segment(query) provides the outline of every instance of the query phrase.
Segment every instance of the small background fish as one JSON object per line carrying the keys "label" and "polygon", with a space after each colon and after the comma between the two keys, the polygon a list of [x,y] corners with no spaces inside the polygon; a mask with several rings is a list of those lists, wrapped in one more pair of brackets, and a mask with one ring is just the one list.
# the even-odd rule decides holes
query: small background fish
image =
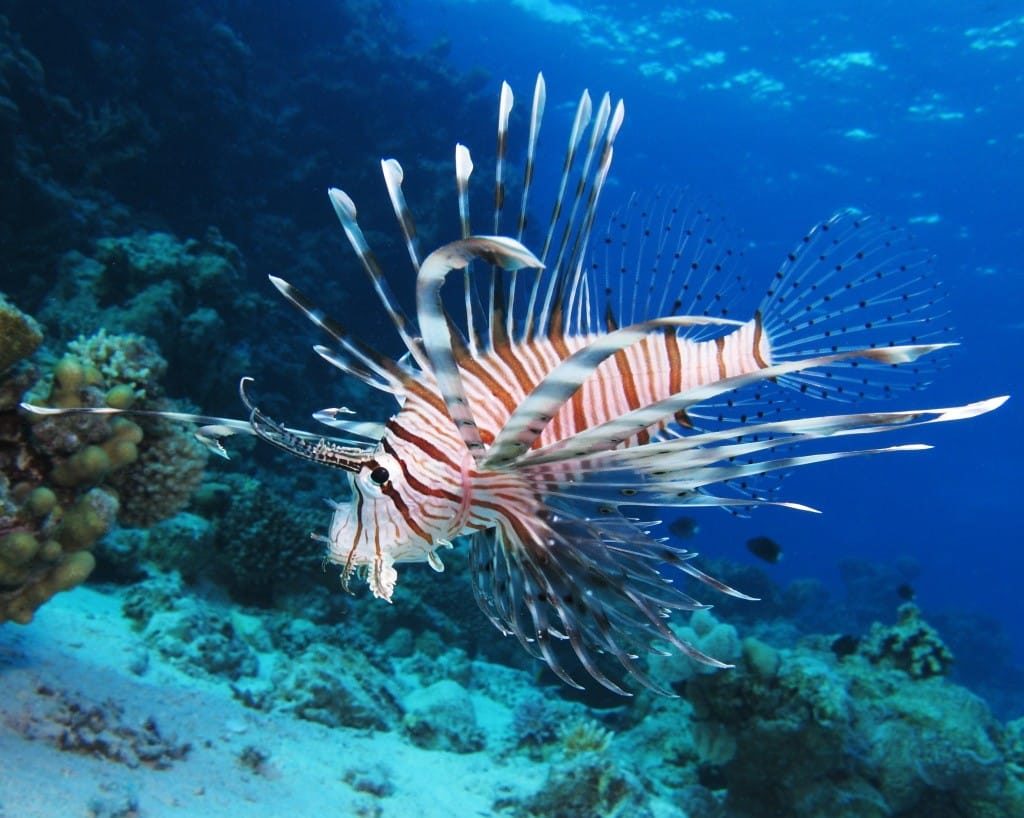
{"label": "small background fish", "polygon": [[781,560],[783,555],[782,548],[779,544],[769,537],[763,536],[759,536],[747,540],[746,547],[749,552],[760,559],[770,564],[774,564]]}

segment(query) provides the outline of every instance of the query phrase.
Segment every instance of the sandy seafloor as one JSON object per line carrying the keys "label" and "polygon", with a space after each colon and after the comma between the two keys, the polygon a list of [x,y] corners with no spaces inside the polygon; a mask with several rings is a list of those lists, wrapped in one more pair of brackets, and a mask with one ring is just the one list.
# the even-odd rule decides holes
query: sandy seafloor
{"label": "sandy seafloor", "polygon": [[[0,672],[4,694],[0,708],[0,817],[5,818],[55,818],[59,816],[245,816],[249,818],[316,815],[443,816],[491,815],[495,799],[521,790],[532,791],[543,778],[543,768],[517,756],[498,764],[488,753],[456,754],[421,750],[396,734],[327,727],[281,714],[253,711],[232,698],[229,686],[192,678],[152,654],[141,677],[130,670],[144,646],[123,615],[119,597],[85,587],[57,597],[40,610],[31,628],[0,628]],[[61,728],[52,721],[59,697],[86,707],[99,704],[109,715],[112,700],[124,709],[116,723],[138,729],[151,717],[163,737],[173,744],[190,743],[187,754],[163,769],[110,762],[94,753],[59,749]],[[479,695],[474,699],[478,725],[491,736],[505,732],[512,713],[498,703]],[[258,773],[239,761],[246,748],[256,746],[269,757]],[[392,791],[384,796],[370,791],[383,785]]]}

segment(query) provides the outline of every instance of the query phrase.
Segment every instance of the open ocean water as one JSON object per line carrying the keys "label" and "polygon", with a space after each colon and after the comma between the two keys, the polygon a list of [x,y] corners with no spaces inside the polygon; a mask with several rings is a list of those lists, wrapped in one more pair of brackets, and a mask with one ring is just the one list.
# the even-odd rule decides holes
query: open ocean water
{"label": "open ocean water", "polygon": [[[1022,461],[1024,119],[1024,7],[1021,3],[561,2],[554,0],[158,0],[152,3],[0,0],[0,690],[0,818],[30,816],[301,815],[724,818],[1024,816],[1024,618],[1017,465]],[[323,499],[348,504],[347,473],[296,460],[243,436],[225,440],[231,460],[210,456],[185,426],[145,416],[30,418],[20,402],[58,408],[115,407],[245,418],[239,378],[271,418],[308,430],[314,410],[349,405],[359,421],[384,422],[396,409],[390,397],[343,377],[309,350],[324,339],[281,298],[266,276],[286,278],[389,357],[404,351],[333,214],[326,189],[343,187],[400,303],[414,313],[414,274],[378,171],[380,158],[399,158],[423,254],[460,237],[453,156],[457,141],[473,150],[473,225],[490,224],[498,92],[504,79],[516,93],[509,138],[509,213],[518,210],[530,96],[539,71],[548,87],[525,245],[538,251],[580,91],[624,100],[626,113],[586,260],[607,264],[600,238],[613,213],[636,196],[695,203],[724,220],[718,238],[744,251],[737,270],[758,294],[809,228],[850,207],[907,230],[929,253],[946,297],[935,311],[955,342],[926,389],[868,405],[873,410],[942,408],[1009,394],[1008,403],[978,418],[884,435],[875,446],[922,441],[934,449],[818,464],[786,476],[778,496],[824,512],[762,507],[741,518],[710,508],[641,511],[661,537],[700,554],[694,563],[763,601],[741,602],[687,587],[713,611],[674,615],[678,635],[735,667],[714,672],[685,660],[646,659],[653,681],[679,698],[656,697],[626,674],[627,700],[604,689],[576,664],[566,665],[586,691],[573,690],[489,623],[472,595],[466,542],[439,551],[447,570],[401,564],[392,605],[374,598],[358,575],[347,595],[322,554],[332,512]],[[863,411],[859,405],[817,403],[815,414]]]}
{"label": "open ocean water", "polygon": [[[464,68],[485,67],[526,92],[539,65],[570,102],[579,86],[623,96],[628,114],[612,177],[620,194],[681,185],[699,191],[751,241],[747,273],[759,284],[811,224],[849,205],[909,226],[921,244],[932,251],[950,292],[948,308],[962,346],[929,391],[942,402],[1014,392],[1024,366],[1010,351],[1022,331],[1019,203],[1024,175],[1024,140],[1019,113],[1024,80],[1021,9],[1015,4],[819,4],[811,2],[712,4],[615,3],[587,5],[528,2],[419,2],[405,5],[420,43],[450,39],[452,62]],[[1003,622],[1019,660],[1024,654],[1021,609],[1014,565],[1013,481],[1006,472],[1020,459],[1019,408],[1012,402],[973,429],[936,429],[936,450],[923,456],[837,465],[792,478],[791,493],[828,512],[818,519],[771,510],[743,523],[709,514],[716,550],[742,559],[746,539],[763,530],[776,533],[790,548],[780,576],[832,576],[844,556],[885,561],[902,554],[920,562],[919,593],[924,604],[966,606]]]}

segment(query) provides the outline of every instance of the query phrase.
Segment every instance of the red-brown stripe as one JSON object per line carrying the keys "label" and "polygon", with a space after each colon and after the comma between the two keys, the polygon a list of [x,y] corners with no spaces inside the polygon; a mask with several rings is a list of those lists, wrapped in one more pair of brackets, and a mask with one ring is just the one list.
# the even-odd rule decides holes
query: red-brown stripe
{"label": "red-brown stripe", "polygon": [[382,443],[384,451],[394,457],[399,465],[406,483],[415,491],[423,495],[441,498],[457,503],[461,502],[461,496],[455,494],[438,487],[429,487],[409,472],[407,465],[390,444],[386,440]]}
{"label": "red-brown stripe", "polygon": [[524,394],[529,394],[532,390],[535,384],[530,376],[526,371],[518,357],[514,354],[511,346],[508,342],[506,337],[506,343],[495,343],[495,351],[499,358],[508,366]]}
{"label": "red-brown stripe", "polygon": [[719,379],[724,380],[727,376],[726,367],[724,359],[725,338],[724,336],[720,336],[715,339],[716,351],[716,357]]}
{"label": "red-brown stripe", "polygon": [[476,359],[468,355],[465,360],[460,362],[460,366],[477,377],[481,381],[494,397],[499,400],[509,413],[513,412],[518,405],[515,399],[498,381],[491,372]]}
{"label": "red-brown stripe", "polygon": [[408,430],[393,418],[386,423],[386,428],[397,437],[417,447],[434,460],[444,463],[453,469],[458,470],[460,466],[449,458],[445,453],[422,437]]}
{"label": "red-brown stripe", "polygon": [[382,493],[386,495],[392,502],[405,521],[409,528],[413,530],[419,538],[427,542],[433,542],[432,537],[423,530],[410,512],[408,507],[402,498],[400,494],[389,481],[381,487]]}
{"label": "red-brown stripe", "polygon": [[762,357],[760,353],[759,348],[763,333],[762,317],[759,309],[754,316],[754,334],[752,354],[755,360],[760,368],[765,368],[769,365]]}
{"label": "red-brown stripe", "polygon": [[669,394],[676,394],[682,390],[682,369],[678,338],[675,332],[669,330],[664,333],[665,344],[668,363]]}
{"label": "red-brown stripe", "polygon": [[348,554],[342,570],[342,577],[347,578],[351,572],[353,559],[362,535],[363,529],[362,515],[364,503],[363,495],[356,491],[356,501],[355,518],[356,522],[354,534],[352,541],[353,545]]}

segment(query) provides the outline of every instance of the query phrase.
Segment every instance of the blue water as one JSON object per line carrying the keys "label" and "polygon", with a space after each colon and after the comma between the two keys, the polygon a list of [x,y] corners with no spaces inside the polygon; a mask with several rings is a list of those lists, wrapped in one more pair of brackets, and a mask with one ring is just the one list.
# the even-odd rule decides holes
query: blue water
{"label": "blue water", "polygon": [[[0,703],[0,816],[239,814],[348,815],[828,815],[1022,815],[1024,619],[1019,586],[1024,554],[1017,513],[1024,418],[1024,225],[1024,3],[972,3],[712,0],[701,2],[542,0],[99,0],[0,0],[0,677],[11,694]],[[138,418],[140,429],[92,415],[31,420],[19,400],[61,407],[122,402],[131,383],[135,407],[245,418],[238,381],[275,421],[324,432],[309,415],[322,407],[351,405],[360,421],[384,422],[396,410],[393,398],[331,368],[309,349],[326,338],[276,293],[266,276],[286,278],[386,357],[405,351],[324,196],[331,185],[346,190],[398,301],[414,314],[416,281],[380,175],[380,157],[401,159],[423,254],[461,237],[451,159],[457,141],[473,150],[473,232],[489,232],[497,101],[502,79],[514,88],[507,212],[518,207],[529,99],[539,70],[548,92],[529,230],[543,232],[580,90],[624,99],[626,115],[591,242],[600,267],[604,224],[631,196],[682,195],[726,219],[723,238],[745,250],[740,269],[755,302],[789,252],[814,225],[851,206],[905,228],[933,253],[956,346],[927,389],[863,409],[936,409],[1007,395],[1008,403],[980,418],[840,441],[836,449],[926,442],[934,449],[814,465],[785,477],[778,496],[823,512],[764,507],[738,518],[714,508],[641,513],[697,528],[674,545],[700,553],[694,564],[764,600],[752,603],[685,586],[715,610],[672,618],[687,641],[736,666],[719,672],[678,657],[650,660],[651,677],[681,697],[623,699],[593,682],[571,657],[566,668],[588,686],[574,691],[518,643],[548,644],[522,611],[521,639],[501,637],[478,607],[465,542],[441,553],[448,570],[402,564],[392,606],[376,598],[358,573],[347,595],[323,552],[333,502],[349,504],[348,476],[240,436],[226,441],[232,460],[204,459],[188,427]],[[614,596],[620,580],[581,569],[551,605],[570,634],[572,618],[630,651],[632,615],[604,618],[577,591]],[[755,536],[781,545],[777,564],[750,552]],[[816,402],[814,415],[860,411],[861,405]],[[168,765],[121,767],[149,748]],[[402,526],[368,526],[386,550]],[[465,499],[452,490],[422,491],[440,504]]]}
{"label": "blue water", "polygon": [[[936,257],[961,347],[927,392],[914,398],[932,407],[1018,392],[1024,369],[1019,351],[1024,331],[1024,280],[1020,252],[1024,232],[1019,217],[1024,179],[1024,134],[1019,113],[1024,87],[1024,18],[1019,4],[743,2],[589,4],[428,0],[403,5],[412,30],[423,45],[448,37],[453,64],[466,69],[481,67],[512,84],[526,101],[537,69],[548,79],[549,109],[564,103],[563,119],[580,86],[624,97],[628,109],[607,199],[676,182],[711,196],[754,245],[746,269],[752,281],[764,280],[809,225],[842,207],[855,206],[906,224]],[[914,586],[924,608],[987,614],[1004,624],[1021,658],[1024,646],[1018,575],[1021,561],[1017,465],[1023,458],[1024,405],[1017,396],[998,412],[969,423],[925,429],[913,438],[936,444],[933,452],[820,466],[788,478],[785,495],[824,510],[820,517],[770,509],[741,522],[712,512],[701,515],[701,552],[749,560],[743,544],[751,536],[766,532],[784,545],[786,559],[772,570],[779,579],[810,575],[837,581],[837,563],[847,556],[886,562],[906,555],[922,565]]]}
{"label": "blue water", "polygon": [[[950,405],[1016,392],[1024,374],[1019,351],[1024,330],[1020,219],[1024,138],[1019,112],[1024,72],[1024,18],[1019,4],[736,2],[702,4],[617,3],[577,5],[546,0],[422,0],[363,5],[323,1],[297,11],[285,3],[170,3],[81,16],[74,4],[10,4],[15,28],[40,63],[52,99],[34,99],[32,68],[22,106],[32,168],[40,177],[8,213],[14,225],[9,278],[0,283],[29,311],[44,306],[62,252],[86,250],[95,237],[156,228],[199,237],[213,224],[243,251],[249,291],[270,296],[265,274],[283,274],[321,295],[377,341],[389,330],[375,303],[366,311],[332,275],[353,269],[322,191],[343,184],[359,202],[364,223],[380,231],[387,262],[404,262],[374,163],[381,154],[438,165],[438,243],[458,236],[448,159],[455,140],[466,141],[482,161],[493,148],[494,101],[502,78],[511,82],[524,109],[537,71],[545,72],[550,97],[537,168],[559,168],[565,132],[581,87],[625,98],[627,114],[603,203],[611,207],[633,194],[686,186],[715,204],[748,243],[745,275],[758,288],[808,227],[843,207],[855,206],[906,225],[935,253],[961,346],[928,392],[912,398],[923,407]],[[1024,657],[1017,575],[1021,560],[1015,498],[1024,409],[1017,396],[997,412],[973,421],[923,429],[911,439],[936,444],[932,452],[820,466],[787,479],[785,497],[822,509],[822,516],[767,509],[744,521],[706,510],[695,546],[705,557],[754,562],[743,543],[762,534],[781,542],[786,556],[778,566],[761,566],[780,582],[810,575],[840,591],[838,565],[849,557],[889,564],[907,556],[921,565],[913,583],[925,612],[991,617],[1007,632],[1018,660]],[[234,386],[240,368],[260,377],[272,409],[302,423],[311,403],[336,399],[321,369],[302,356],[286,309],[238,318],[232,304],[217,303],[226,326],[205,370],[163,338],[169,393],[187,395],[211,412],[239,413]],[[436,202],[410,179],[409,200]],[[60,198],[77,183],[88,187],[87,207],[75,195]],[[394,66],[396,44],[407,55],[432,54]],[[50,253],[41,271],[30,260],[42,251]],[[551,188],[554,176],[542,172],[536,186]],[[435,92],[428,84],[439,73],[447,81]],[[74,115],[61,119],[65,96]]]}

